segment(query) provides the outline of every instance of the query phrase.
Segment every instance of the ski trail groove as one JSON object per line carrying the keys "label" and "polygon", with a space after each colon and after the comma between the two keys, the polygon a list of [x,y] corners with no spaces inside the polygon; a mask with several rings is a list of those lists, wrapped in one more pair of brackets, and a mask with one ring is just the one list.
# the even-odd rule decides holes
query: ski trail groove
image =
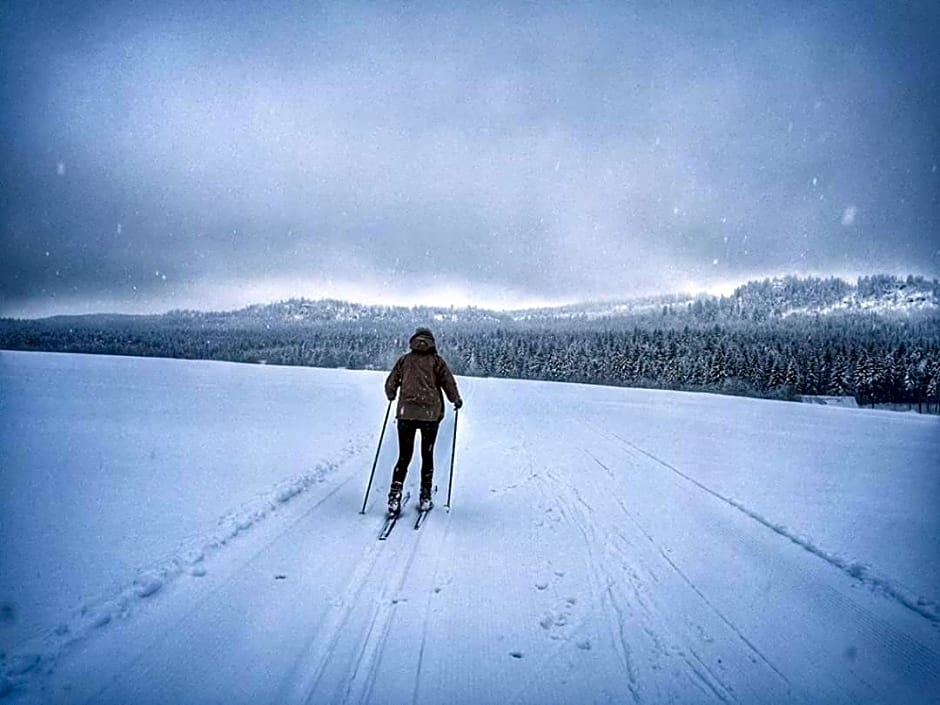
{"label": "ski trail groove", "polygon": [[351,475],[339,483],[325,495],[319,499],[251,555],[239,568],[193,603],[191,607],[170,626],[160,631],[138,655],[110,678],[84,703],[88,704],[100,702],[107,691],[117,684],[125,673],[133,670],[158,648],[159,643],[168,636],[181,630],[182,625],[186,624],[221,592],[230,585],[237,575],[252,565],[267,553],[270,548],[303,522],[309,519],[309,516],[353,479]]}
{"label": "ski trail groove", "polygon": [[[893,668],[904,675],[904,682],[915,685],[919,692],[940,692],[940,654],[863,606],[830,585],[813,581],[812,600],[821,614],[842,614],[862,642],[881,645],[892,658]],[[726,626],[734,631],[739,638],[786,683],[790,697],[797,697],[792,689],[794,685],[748,637],[715,605],[704,594],[627,508],[621,498],[616,499],[624,514],[637,528],[679,577],[693,589]],[[869,682],[862,682],[857,679],[846,681],[824,673],[838,690],[848,693],[853,686],[862,685],[868,692],[876,694],[875,701],[891,701],[892,693],[881,691]],[[665,464],[648,453],[642,454],[661,464]],[[741,511],[732,501],[726,503]],[[702,485],[692,480],[693,485]]]}
{"label": "ski trail groove", "polygon": [[[554,485],[552,489],[545,487],[545,480],[540,481],[544,491],[549,490],[549,498],[558,505],[564,518],[570,517],[570,521],[581,535],[588,555],[588,563],[590,570],[590,584],[592,594],[601,596],[600,603],[604,607],[605,621],[615,649],[627,675],[627,687],[635,703],[640,704],[644,702],[639,686],[639,679],[631,645],[627,636],[627,622],[626,609],[620,603],[612,589],[616,581],[602,566],[595,554],[595,546],[604,545],[599,540],[590,522],[586,522],[570,504],[566,494],[557,489],[559,482],[555,474],[548,470],[544,475]],[[574,490],[569,486],[568,491]],[[605,586],[602,591],[601,585]]]}
{"label": "ski trail groove", "polygon": [[412,705],[417,705],[419,698],[421,677],[427,640],[428,623],[430,618],[431,607],[433,602],[439,573],[444,554],[443,548],[449,536],[451,524],[450,513],[446,512],[446,517],[443,535],[438,543],[430,588],[426,603],[422,622],[421,639],[418,654],[418,661],[415,671],[415,677],[411,701]]}
{"label": "ski trail groove", "polygon": [[639,704],[644,702],[639,692],[637,675],[633,663],[630,646],[625,633],[626,621],[623,609],[619,604],[613,592],[613,580],[608,585],[604,594],[605,600],[609,600],[610,607],[617,613],[617,623],[616,627],[608,620],[609,625],[611,629],[616,628],[616,639],[615,646],[619,643],[618,654],[628,675],[628,682],[627,686],[635,702]]}
{"label": "ski trail groove", "polygon": [[[313,703],[313,696],[320,684],[330,662],[333,651],[344,636],[345,629],[361,601],[361,597],[383,555],[390,552],[384,549],[387,544],[376,542],[366,544],[364,552],[344,583],[339,604],[329,606],[321,626],[311,639],[303,655],[299,657],[285,681],[285,686],[275,702],[296,702]],[[303,675],[301,670],[311,666],[314,670],[308,675]]]}
{"label": "ski trail groove", "polygon": [[647,539],[659,554],[673,570],[689,587],[719,618],[748,648],[752,652],[786,683],[789,689],[791,684],[785,675],[742,633],[740,629],[725,616],[723,612],[714,605],[688,577],[668,555],[625,506],[619,497],[615,499],[627,517]]}
{"label": "ski trail groove", "polygon": [[926,605],[921,604],[916,596],[909,595],[899,589],[890,581],[877,576],[860,574],[851,563],[822,549],[811,542],[789,531],[784,527],[775,524],[751,509],[733,499],[723,495],[632,442],[613,432],[608,433],[628,447],[652,460],[717,499],[732,507],[781,537],[785,538],[833,566],[854,579],[869,585],[916,614],[936,624],[940,622],[940,613]]}
{"label": "ski trail groove", "polygon": [[[593,571],[599,563],[590,547],[594,545],[605,545],[612,548],[627,568],[631,556],[617,545],[617,538],[624,540],[623,534],[616,531],[612,533],[604,527],[603,541],[598,534],[594,522],[589,520],[586,511],[594,515],[594,510],[576,487],[569,483],[562,483],[550,472],[546,474],[551,481],[564,485],[566,492],[555,493],[557,501],[564,502],[568,494],[575,499],[569,505],[569,511],[575,524],[585,538]],[[690,679],[722,702],[736,702],[732,687],[726,683],[698,658],[690,659],[683,648],[666,646],[656,631],[646,625],[645,629],[651,643],[650,657],[677,655],[686,666]],[[645,613],[660,623],[657,628],[678,638],[659,610],[646,604],[638,585],[631,576],[630,582],[637,603]],[[607,584],[607,595],[617,615],[622,637],[627,622],[624,611],[614,587],[618,581],[604,568]],[[677,571],[684,581],[709,608],[717,613],[715,608],[662,551],[657,545],[657,552],[665,558],[672,569]],[[622,511],[636,524],[635,518],[629,513],[618,496],[616,501]],[[763,659],[772,670],[786,682],[786,678],[767,659]],[[638,682],[638,677],[631,663],[633,682]],[[645,531],[641,533],[655,545],[652,539]],[[629,654],[628,645],[623,641],[625,653]],[[732,626],[733,631],[741,637],[740,631]],[[744,638],[745,644],[755,648]],[[577,504],[585,509],[580,511]]]}
{"label": "ski trail groove", "polygon": [[[570,482],[561,483],[556,475],[549,471],[545,476],[555,483],[564,485],[561,491],[554,492],[554,500],[569,507],[568,513],[584,537],[593,570],[599,563],[591,547],[597,545],[609,547],[613,552],[603,564],[607,582],[605,598],[616,612],[622,636],[627,623],[625,610],[635,602],[647,616],[643,628],[650,642],[645,651],[654,672],[661,667],[657,665],[661,657],[678,658],[685,666],[685,673],[692,683],[720,702],[738,702],[733,688],[696,656],[691,658],[681,646],[667,646],[664,639],[680,644],[684,643],[688,626],[682,627],[647,600],[644,592],[647,583],[636,574],[637,547],[622,531],[598,524],[594,517],[604,517],[604,512],[598,514],[576,486]],[[609,566],[619,562],[627,574],[627,581],[632,588],[633,599],[620,594],[618,577],[609,572]],[[586,448],[580,449],[603,470],[609,480],[616,480],[615,472]],[[635,523],[635,519],[621,500],[613,493],[620,510]],[[652,565],[641,562],[653,583],[659,583]],[[683,581],[700,600],[704,596],[681,574]],[[573,419],[592,435],[597,433],[597,429],[577,419]],[[705,607],[713,613],[717,610],[706,600]],[[745,638],[744,643],[750,652],[755,649]],[[624,640],[621,644],[629,658],[629,649]],[[666,562],[671,570],[677,570],[672,560]],[[780,677],[781,672],[768,662],[771,669]],[[647,533],[641,532],[645,539],[655,544]],[[657,553],[666,558],[665,553],[656,545]],[[659,692],[657,698],[667,697],[669,693]],[[651,629],[651,625],[662,631],[662,635]],[[732,632],[741,637],[739,629]],[[639,689],[633,694],[639,698]],[[633,666],[634,675],[640,680]]]}
{"label": "ski trail groove", "polygon": [[[613,579],[608,575],[605,581],[600,580],[593,555],[594,545],[591,539],[578,524],[574,525],[582,535],[589,558],[589,573],[590,591],[600,605],[604,616],[604,622],[612,648],[616,654],[627,677],[626,686],[634,703],[641,705],[643,700],[639,692],[637,675],[632,656],[632,650],[625,630],[625,617],[618,603],[611,593]],[[542,474],[532,475],[543,500],[559,505],[560,513],[565,516],[564,501],[555,491],[550,491]],[[546,667],[563,653],[560,644],[550,656],[543,660],[542,666]],[[512,702],[529,702],[524,696],[508,700]],[[545,475],[553,475],[549,470]]]}
{"label": "ski trail groove", "polygon": [[369,545],[344,588],[341,606],[337,608],[331,606],[323,626],[313,638],[305,655],[298,660],[295,671],[312,664],[314,670],[308,678],[302,678],[297,688],[300,698],[278,698],[278,701],[298,701],[310,704],[318,702],[313,698],[327,668],[331,655],[344,633],[344,628],[350,619],[376,565],[381,553],[378,546]]}
{"label": "ski trail groove", "polygon": [[[355,702],[361,705],[370,701],[375,677],[379,669],[390,632],[398,600],[418,553],[418,549],[422,538],[422,533],[412,531],[410,546],[406,559],[398,561],[396,568],[390,579],[386,580],[383,591],[376,601],[367,631],[363,640],[363,645],[346,679],[347,686],[343,703]],[[406,549],[402,548],[399,553]]]}

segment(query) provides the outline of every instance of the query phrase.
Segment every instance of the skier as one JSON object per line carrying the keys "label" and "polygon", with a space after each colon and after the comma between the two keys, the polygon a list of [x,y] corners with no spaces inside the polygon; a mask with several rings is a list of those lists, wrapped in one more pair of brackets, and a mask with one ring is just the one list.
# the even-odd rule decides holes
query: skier
{"label": "skier", "polygon": [[440,421],[445,414],[441,389],[456,409],[461,409],[463,403],[453,375],[442,357],[437,353],[435,340],[430,328],[418,327],[409,342],[410,351],[399,358],[385,382],[386,395],[390,402],[395,399],[398,388],[401,388],[396,414],[399,446],[399,456],[394,469],[388,500],[389,515],[397,515],[401,509],[402,489],[413,453],[416,431],[421,430],[421,482],[419,511],[428,511],[432,508],[431,496],[433,484],[433,451]]}

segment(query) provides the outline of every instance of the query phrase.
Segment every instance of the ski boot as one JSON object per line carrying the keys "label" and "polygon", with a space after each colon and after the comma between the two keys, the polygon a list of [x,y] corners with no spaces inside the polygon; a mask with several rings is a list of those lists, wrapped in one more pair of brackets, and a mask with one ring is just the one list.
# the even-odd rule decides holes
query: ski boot
{"label": "ski boot", "polygon": [[401,511],[402,487],[404,486],[399,482],[392,482],[388,498],[388,515],[393,516],[398,515]]}
{"label": "ski boot", "polygon": [[420,493],[418,511],[423,512],[430,511],[433,507],[433,503],[431,499],[432,493],[431,488],[426,488],[422,487]]}

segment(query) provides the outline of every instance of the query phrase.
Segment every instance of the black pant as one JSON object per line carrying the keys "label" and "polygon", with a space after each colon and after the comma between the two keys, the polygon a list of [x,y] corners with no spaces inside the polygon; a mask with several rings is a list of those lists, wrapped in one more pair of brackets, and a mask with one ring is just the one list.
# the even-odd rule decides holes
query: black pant
{"label": "black pant", "polygon": [[421,434],[421,485],[423,490],[430,490],[432,486],[433,470],[433,452],[439,426],[439,421],[422,421],[399,419],[397,423],[399,447],[399,457],[393,473],[393,481],[403,486],[413,454],[416,433],[420,428]]}

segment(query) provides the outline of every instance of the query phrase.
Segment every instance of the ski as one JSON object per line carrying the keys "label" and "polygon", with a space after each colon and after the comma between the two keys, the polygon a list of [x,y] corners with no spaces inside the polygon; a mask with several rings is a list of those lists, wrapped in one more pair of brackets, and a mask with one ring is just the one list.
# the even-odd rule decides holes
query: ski
{"label": "ski", "polygon": [[428,514],[432,511],[433,507],[432,508],[424,511],[419,511],[416,520],[414,524],[414,529],[417,530],[421,527],[427,517]]}
{"label": "ski", "polygon": [[[419,510],[416,520],[414,524],[414,529],[417,530],[421,527],[430,512],[433,508],[433,502],[430,508],[424,511]],[[436,495],[438,487],[435,485],[432,490],[432,497]]]}
{"label": "ski", "polygon": [[378,540],[382,541],[386,540],[394,528],[402,512],[410,497],[410,492],[406,492],[403,496],[400,509],[395,515],[387,514],[385,520],[383,527],[379,535]]}

